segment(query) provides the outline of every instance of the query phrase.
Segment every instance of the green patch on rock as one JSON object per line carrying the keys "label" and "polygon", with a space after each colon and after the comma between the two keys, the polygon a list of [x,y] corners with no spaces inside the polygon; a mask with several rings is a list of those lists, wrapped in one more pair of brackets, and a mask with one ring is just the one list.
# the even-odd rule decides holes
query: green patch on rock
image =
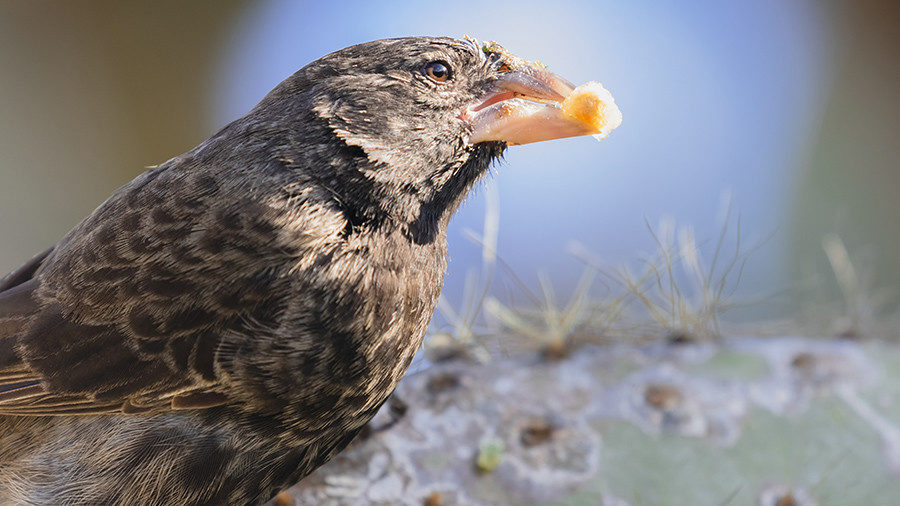
{"label": "green patch on rock", "polygon": [[685,372],[719,379],[753,381],[760,379],[769,374],[769,368],[765,359],[758,355],[749,353],[733,351],[724,351],[717,353],[705,362],[685,366]]}
{"label": "green patch on rock", "polygon": [[573,495],[558,504],[575,505],[598,504],[598,498],[606,494],[625,499],[630,505],[735,504],[756,504],[760,493],[768,485],[782,485],[807,489],[822,505],[889,505],[900,496],[900,480],[890,475],[884,464],[884,454],[880,437],[841,400],[829,398],[815,403],[803,412],[779,415],[756,408],[743,421],[741,438],[731,447],[720,447],[704,439],[675,436],[650,436],[630,424],[620,422],[605,426],[600,479],[582,487]]}
{"label": "green patch on rock", "polygon": [[880,369],[878,372],[880,375],[877,386],[863,390],[860,394],[872,407],[886,418],[895,424],[900,425],[900,348],[894,344],[878,343],[870,343],[866,348],[867,355],[874,358]]}
{"label": "green patch on rock", "polygon": [[499,465],[503,457],[505,450],[503,442],[498,439],[492,439],[481,444],[476,457],[476,466],[479,472],[484,473],[489,473],[495,470]]}

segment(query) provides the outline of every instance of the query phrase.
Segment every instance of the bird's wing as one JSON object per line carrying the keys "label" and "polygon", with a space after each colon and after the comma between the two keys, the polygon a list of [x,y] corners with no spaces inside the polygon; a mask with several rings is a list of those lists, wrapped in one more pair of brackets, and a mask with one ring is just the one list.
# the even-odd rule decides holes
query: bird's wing
{"label": "bird's wing", "polygon": [[[142,353],[140,344],[134,333],[126,327],[115,323],[101,324],[78,322],[74,315],[67,315],[63,306],[55,302],[43,302],[39,295],[41,284],[39,279],[31,278],[0,293],[0,414],[35,415],[92,414],[116,412],[133,413],[172,407],[193,408],[198,401],[205,406],[221,403],[226,397],[215,393],[215,377],[211,374],[207,381],[199,381],[190,374],[189,356],[185,356],[185,362],[171,367],[165,358]],[[217,337],[209,334],[207,347],[212,350]]]}
{"label": "bird's wing", "polygon": [[223,337],[256,317],[259,310],[272,311],[279,278],[272,256],[271,229],[258,222],[261,210],[232,197],[225,208],[214,177],[157,169],[130,182],[74,229],[61,242],[0,281],[0,414],[35,415],[86,414],[211,407],[228,401],[228,384],[216,366]]}

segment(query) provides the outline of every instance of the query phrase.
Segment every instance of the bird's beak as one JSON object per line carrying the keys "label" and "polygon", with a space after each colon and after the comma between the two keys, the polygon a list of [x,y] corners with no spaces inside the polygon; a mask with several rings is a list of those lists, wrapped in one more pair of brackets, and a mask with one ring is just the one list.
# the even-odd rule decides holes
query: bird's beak
{"label": "bird's beak", "polygon": [[610,94],[597,83],[590,83],[576,88],[568,81],[552,73],[539,64],[518,60],[515,68],[501,75],[494,83],[489,93],[467,108],[460,117],[464,120],[471,122],[473,129],[469,139],[471,145],[488,141],[501,141],[509,145],[516,145],[576,136],[593,135],[599,138],[604,138],[621,123],[621,114]]}

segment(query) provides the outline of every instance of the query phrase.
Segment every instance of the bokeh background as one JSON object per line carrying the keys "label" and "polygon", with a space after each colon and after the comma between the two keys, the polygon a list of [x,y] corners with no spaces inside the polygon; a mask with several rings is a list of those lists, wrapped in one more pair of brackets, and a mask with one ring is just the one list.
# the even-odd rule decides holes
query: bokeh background
{"label": "bokeh background", "polygon": [[[518,55],[540,61],[575,83],[598,79],[613,93],[624,114],[624,124],[602,143],[583,138],[512,148],[492,179],[500,196],[499,254],[528,283],[544,270],[562,295],[576,283],[583,265],[568,252],[573,241],[610,264],[630,261],[654,246],[644,224],[668,217],[694,227],[698,237],[714,237],[721,226],[723,202],[732,199],[745,244],[763,243],[750,259],[741,289],[748,299],[763,295],[764,302],[751,311],[754,317],[789,315],[815,294],[837,292],[821,247],[824,235],[837,232],[880,288],[900,287],[900,197],[900,127],[899,3],[873,1],[603,1],[305,2],[282,0],[36,2],[0,1],[0,270],[7,271],[50,245],[117,188],[149,166],[187,150],[251,108],[272,87],[308,62],[338,48],[372,39],[410,35],[467,35],[499,41]],[[482,190],[455,217],[450,234],[452,261],[445,292],[451,300],[459,297],[466,271],[481,261],[481,250],[461,233],[467,228],[480,229],[485,207]]]}

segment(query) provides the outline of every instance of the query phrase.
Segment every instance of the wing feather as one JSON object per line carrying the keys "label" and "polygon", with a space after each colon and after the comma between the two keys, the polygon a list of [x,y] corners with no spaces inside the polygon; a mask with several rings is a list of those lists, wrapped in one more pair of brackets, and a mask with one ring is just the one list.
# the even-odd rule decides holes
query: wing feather
{"label": "wing feather", "polygon": [[[170,409],[202,409],[230,402],[229,384],[218,365],[242,348],[242,325],[260,315],[274,320],[286,282],[280,274],[296,255],[272,240],[278,217],[266,215],[273,210],[242,191],[230,191],[227,199],[216,195],[228,179],[213,170],[179,166],[177,160],[143,174],[117,192],[54,246],[0,280],[0,415],[67,415],[117,412],[131,414]],[[276,320],[263,322],[274,329]],[[233,342],[222,343],[225,335]]]}

